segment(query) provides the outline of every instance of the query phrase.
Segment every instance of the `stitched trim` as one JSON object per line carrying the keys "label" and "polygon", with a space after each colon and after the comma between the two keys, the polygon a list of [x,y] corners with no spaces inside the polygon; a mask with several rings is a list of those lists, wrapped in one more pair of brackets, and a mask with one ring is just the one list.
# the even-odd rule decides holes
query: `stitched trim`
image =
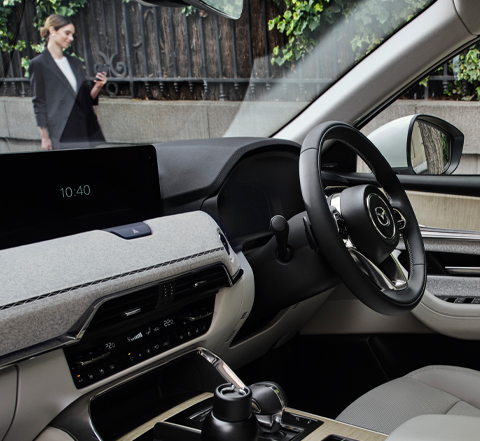
{"label": "stitched trim", "polygon": [[409,281],[413,276],[414,269],[413,258],[413,253],[407,237],[404,235],[402,235],[406,250],[407,250],[409,258]]}
{"label": "stitched trim", "polygon": [[160,268],[191,260],[220,251],[221,252],[225,250],[222,246],[218,248],[185,257],[161,263],[147,267],[98,280],[75,286],[65,289],[59,290],[28,299],[6,305],[0,306],[0,312],[9,309],[31,303],[62,294],[71,292],[75,290],[97,285],[129,276],[154,270]]}

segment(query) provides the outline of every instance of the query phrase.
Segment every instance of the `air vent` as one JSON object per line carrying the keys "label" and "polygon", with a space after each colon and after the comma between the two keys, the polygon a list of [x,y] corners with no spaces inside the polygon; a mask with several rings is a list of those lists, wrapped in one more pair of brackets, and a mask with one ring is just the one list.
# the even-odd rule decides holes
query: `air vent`
{"label": "air vent", "polygon": [[138,317],[154,310],[157,304],[159,295],[159,285],[131,293],[106,302],[98,310],[88,328],[88,333],[93,332],[99,329],[104,329],[109,326],[119,323],[127,322],[132,318]]}
{"label": "air vent", "polygon": [[184,298],[201,293],[204,294],[209,292],[218,291],[219,289],[230,285],[225,269],[219,265],[202,271],[184,276],[176,280],[175,299]]}
{"label": "air vent", "polygon": [[144,316],[156,309],[161,309],[164,305],[173,303],[177,300],[182,300],[202,294],[214,293],[224,287],[231,285],[225,269],[221,266],[215,266],[210,268],[188,274],[172,280],[107,301],[98,310],[88,328],[88,334],[115,325],[122,325],[136,319]]}

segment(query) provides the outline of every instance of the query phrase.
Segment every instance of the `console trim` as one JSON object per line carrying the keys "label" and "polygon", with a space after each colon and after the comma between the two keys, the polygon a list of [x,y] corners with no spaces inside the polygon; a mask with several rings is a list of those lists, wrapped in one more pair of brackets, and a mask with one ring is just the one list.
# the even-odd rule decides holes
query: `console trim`
{"label": "console trim", "polygon": [[142,435],[150,430],[154,427],[156,423],[160,422],[164,422],[168,419],[177,414],[189,408],[194,405],[199,403],[205,400],[213,397],[213,393],[207,393],[207,392],[199,395],[170,409],[138,427],[136,429],[120,438],[116,441],[133,441]]}
{"label": "console trim", "polygon": [[[361,441],[385,441],[388,435],[354,426],[294,409],[286,407],[285,411],[300,416],[322,421],[322,425],[312,433],[306,437],[304,441],[321,441],[330,435],[335,435]],[[131,432],[118,439],[117,441],[134,441],[139,437],[150,430],[159,422],[164,422],[168,419],[192,406],[212,397],[213,393],[203,393],[185,402],[178,405],[154,418],[140,426]]]}
{"label": "console trim", "polygon": [[314,432],[307,437],[304,441],[323,441],[327,436],[332,435],[354,439],[360,441],[384,441],[389,436],[378,432],[374,432],[366,429],[329,419],[329,418],[320,417],[309,413],[289,408],[285,408],[286,411],[302,416],[320,420],[324,423]]}

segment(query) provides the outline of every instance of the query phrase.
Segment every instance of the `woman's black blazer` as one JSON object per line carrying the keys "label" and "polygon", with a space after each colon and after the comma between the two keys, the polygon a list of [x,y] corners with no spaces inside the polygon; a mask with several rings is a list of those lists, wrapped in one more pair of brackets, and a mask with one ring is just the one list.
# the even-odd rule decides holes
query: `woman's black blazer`
{"label": "woman's black blazer", "polygon": [[66,55],[76,79],[78,92],[74,91],[67,79],[54,60],[47,48],[42,53],[30,61],[29,73],[32,90],[32,99],[37,125],[41,127],[47,127],[54,149],[91,147],[105,141],[93,108],[98,103],[98,99],[92,100],[90,90],[82,63],[76,58]]}

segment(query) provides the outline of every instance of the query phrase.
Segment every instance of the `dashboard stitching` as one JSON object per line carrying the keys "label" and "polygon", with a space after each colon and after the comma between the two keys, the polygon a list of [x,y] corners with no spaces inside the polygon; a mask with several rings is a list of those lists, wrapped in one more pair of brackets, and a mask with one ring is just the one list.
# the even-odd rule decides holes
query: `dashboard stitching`
{"label": "dashboard stitching", "polygon": [[150,266],[136,270],[97,280],[65,289],[55,291],[22,301],[0,306],[0,311],[2,311],[27,304],[58,295],[74,291],[75,290],[92,286],[129,276],[153,270],[159,268],[168,266],[218,252],[221,252],[225,250],[222,246],[214,249],[192,255],[169,261]]}

